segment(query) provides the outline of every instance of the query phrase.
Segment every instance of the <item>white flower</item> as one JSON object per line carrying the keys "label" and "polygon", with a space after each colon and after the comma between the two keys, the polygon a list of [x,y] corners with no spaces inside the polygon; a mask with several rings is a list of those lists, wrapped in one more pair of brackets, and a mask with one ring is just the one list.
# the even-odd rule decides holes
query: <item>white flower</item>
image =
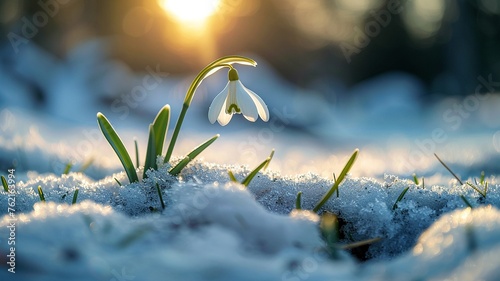
{"label": "white flower", "polygon": [[208,114],[209,121],[213,124],[217,120],[220,125],[225,126],[230,122],[233,114],[242,114],[248,121],[255,122],[259,117],[266,122],[269,120],[269,112],[267,106],[261,98],[252,91],[248,89],[240,82],[237,71],[235,69],[231,68],[228,73],[229,81],[224,89],[214,99],[210,106]]}

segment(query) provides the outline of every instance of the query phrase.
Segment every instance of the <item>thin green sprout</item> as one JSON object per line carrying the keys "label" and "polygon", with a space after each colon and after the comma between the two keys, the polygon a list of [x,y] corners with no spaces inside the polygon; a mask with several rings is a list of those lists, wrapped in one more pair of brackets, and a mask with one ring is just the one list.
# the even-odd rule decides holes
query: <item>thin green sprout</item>
{"label": "thin green sprout", "polygon": [[45,199],[43,191],[41,187],[42,186],[38,186],[38,192],[40,199],[41,202],[45,202]]}
{"label": "thin green sprout", "polygon": [[322,198],[316,205],[313,210],[314,212],[318,212],[321,207],[325,204],[338,187],[352,167],[356,159],[359,152],[359,149],[355,149],[353,153],[341,172],[338,178],[330,189]]}
{"label": "thin green sprout", "polygon": [[153,124],[149,124],[149,134],[148,143],[145,162],[143,174],[143,178],[147,177],[146,173],[149,169],[153,169],[155,170],[157,169],[156,160],[157,152],[156,154],[155,135]]}
{"label": "thin green sprout", "polygon": [[77,172],[82,173],[86,171],[92,164],[94,160],[93,158],[89,158],[81,167]]}
{"label": "thin green sprout", "polygon": [[409,186],[405,188],[400,194],[394,204],[392,210],[395,210],[398,206],[397,204],[401,201],[406,193],[409,189]]}
{"label": "thin green sprout", "polygon": [[250,173],[241,183],[245,186],[248,186],[252,180],[263,167],[270,162],[271,158],[269,157],[265,160]]}
{"label": "thin green sprout", "polygon": [[129,179],[130,183],[138,181],[138,177],[135,168],[125,147],[121,139],[116,132],[108,120],[103,114],[99,112],[97,116],[99,126],[103,134],[116,153],[122,164]]}
{"label": "thin green sprout", "polygon": [[143,178],[146,178],[147,176],[146,172],[150,169],[157,170],[157,164],[156,162],[157,156],[162,154],[163,146],[165,141],[165,137],[168,129],[170,117],[170,106],[165,104],[158,113],[154,120],[152,124],[149,125],[149,135],[146,155],[144,169]]}
{"label": "thin green sprout", "polygon": [[62,174],[65,175],[69,174],[70,171],[73,166],[74,165],[70,162],[69,161],[66,165],[64,170]]}
{"label": "thin green sprout", "polygon": [[460,195],[460,197],[467,206],[472,209],[473,207],[469,201],[468,201],[464,195]]}
{"label": "thin green sprout", "polygon": [[486,187],[485,191],[481,191],[480,189],[469,182],[466,182],[466,184],[473,188],[476,191],[483,197],[485,198],[486,197],[486,193],[487,187]]}
{"label": "thin green sprout", "polygon": [[[168,129],[170,120],[170,106],[167,104],[161,109],[155,118],[153,122],[154,131],[155,135],[155,146],[157,155],[161,155],[163,152],[163,148]],[[155,159],[156,161],[156,156]]]}
{"label": "thin green sprout", "polygon": [[220,135],[218,134],[213,137],[207,140],[203,143],[197,147],[193,149],[190,153],[174,167],[169,171],[170,174],[175,176],[175,175],[179,174],[182,169],[192,160],[196,157],[215,141]]}
{"label": "thin green sprout", "polygon": [[[338,199],[339,197],[339,188],[336,189],[336,195]],[[338,181],[337,180],[335,172],[333,174],[334,182]]]}
{"label": "thin green sprout", "polygon": [[165,208],[165,204],[163,200],[163,196],[162,195],[161,190],[158,183],[156,183],[156,187],[159,197],[163,211]]}
{"label": "thin green sprout", "polygon": [[258,166],[252,171],[250,173],[241,183],[242,184],[245,186],[248,186],[252,180],[257,174],[260,170],[267,166],[272,159],[272,157],[274,154],[274,149],[273,149],[269,157],[268,157]]}
{"label": "thin green sprout", "polygon": [[380,237],[375,237],[377,238],[373,238],[360,241],[339,246],[340,249],[346,250],[355,248],[366,245],[372,244],[378,242],[383,239]]}
{"label": "thin green sprout", "polygon": [[302,193],[300,190],[297,194],[295,205],[295,209],[300,210],[302,209]]}
{"label": "thin green sprout", "polygon": [[182,109],[179,116],[174,129],[164,160],[165,163],[169,162],[184,119],[187,111],[198,87],[203,80],[217,71],[225,67],[232,68],[231,64],[236,63],[247,65],[256,66],[257,64],[254,60],[245,57],[239,56],[227,56],[218,59],[214,61],[205,67],[195,78],[191,84],[186,94]]}
{"label": "thin green sprout", "polygon": [[3,176],[1,176],[1,180],[4,190],[4,191],[8,193],[9,191],[8,184],[6,178]]}
{"label": "thin green sprout", "polygon": [[136,159],[136,167],[138,168],[140,167],[139,156],[139,152],[137,139],[134,138],[135,153]]}
{"label": "thin green sprout", "polygon": [[113,179],[118,183],[119,186],[123,186],[120,181],[116,178]]}
{"label": "thin green sprout", "polygon": [[[275,151],[273,148],[272,151],[269,157],[270,159],[271,161],[274,155]],[[266,162],[268,163],[262,168],[265,170],[268,168],[270,161]]]}
{"label": "thin green sprout", "polygon": [[231,170],[228,170],[228,174],[231,181],[234,182],[238,182],[236,178]]}
{"label": "thin green sprout", "polygon": [[485,172],[483,171],[481,171],[480,178],[480,184],[483,185],[484,185],[485,181]]}
{"label": "thin green sprout", "polygon": [[78,195],[79,191],[78,187],[74,192],[72,200],[72,204],[76,204],[77,202]]}
{"label": "thin green sprout", "polygon": [[185,156],[176,166],[169,171],[170,174],[174,176],[178,175],[182,169],[183,167],[187,166],[187,165],[191,160],[189,156]]}
{"label": "thin green sprout", "polygon": [[419,181],[417,177],[416,173],[413,173],[412,177],[413,176],[414,183],[417,185],[419,185]]}
{"label": "thin green sprout", "polygon": [[436,153],[434,153],[434,155],[441,164],[454,176],[461,185],[463,185],[463,183],[460,179],[446,164],[438,157]]}

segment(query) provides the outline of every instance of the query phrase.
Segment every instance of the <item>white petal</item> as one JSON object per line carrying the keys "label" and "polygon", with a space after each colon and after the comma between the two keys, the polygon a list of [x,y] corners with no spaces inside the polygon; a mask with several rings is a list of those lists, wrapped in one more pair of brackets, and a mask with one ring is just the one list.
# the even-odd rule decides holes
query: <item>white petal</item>
{"label": "white petal", "polygon": [[[218,116],[217,120],[220,125],[223,126],[227,125],[230,121],[233,115],[234,114],[228,114],[224,109],[222,110],[221,110],[219,115]],[[225,105],[224,103],[224,107],[225,109]]]}
{"label": "white petal", "polygon": [[245,88],[248,94],[249,94],[257,108],[259,116],[260,116],[263,121],[267,122],[269,119],[269,112],[267,106],[263,100],[256,94],[252,91],[247,88]]}
{"label": "white petal", "polygon": [[215,97],[211,104],[209,108],[208,117],[211,124],[215,123],[215,122],[218,118],[219,115],[220,117],[220,113],[225,111],[225,103],[227,96],[227,91],[229,83],[228,83],[224,89]]}
{"label": "white petal", "polygon": [[256,106],[253,100],[240,81],[238,81],[236,93],[236,99],[241,112],[248,121],[254,122],[257,120],[258,116],[258,111]]}

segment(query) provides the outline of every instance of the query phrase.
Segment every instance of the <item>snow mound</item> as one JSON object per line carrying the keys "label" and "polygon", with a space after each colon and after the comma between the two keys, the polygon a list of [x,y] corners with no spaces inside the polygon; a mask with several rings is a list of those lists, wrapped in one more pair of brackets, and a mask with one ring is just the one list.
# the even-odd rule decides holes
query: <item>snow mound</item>
{"label": "snow mound", "polygon": [[[98,181],[93,180],[79,173],[72,173],[58,177],[51,174],[45,175],[31,174],[29,180],[18,182],[16,188],[16,212],[32,212],[34,204],[40,201],[36,187],[41,186],[48,201],[70,204],[75,190],[79,189],[78,202],[88,200],[112,207],[114,211],[133,217],[141,218],[160,213],[178,227],[189,225],[195,228],[216,223],[236,233],[249,244],[246,248],[263,253],[274,253],[289,246],[298,244],[302,247],[309,245],[303,241],[319,243],[309,238],[293,238],[286,236],[293,232],[300,236],[301,229],[293,225],[282,226],[282,216],[288,217],[295,207],[296,193],[302,192],[302,209],[311,210],[332,185],[334,181],[314,174],[297,175],[293,177],[283,176],[273,171],[265,171],[257,175],[246,189],[225,186],[229,181],[227,171],[232,170],[238,179],[243,179],[251,170],[244,166],[222,165],[196,161],[183,170],[178,178],[168,174],[169,165],[164,165],[160,156],[158,170],[147,171],[148,177],[140,182],[126,185],[118,185],[115,179],[123,183],[128,182],[124,171]],[[494,178],[486,179],[490,182],[488,196],[484,198],[467,185],[460,186],[452,183],[448,186],[417,186],[412,181],[388,175],[382,183],[370,178],[348,178],[340,185],[338,198],[334,194],[319,212],[328,211],[337,215],[340,222],[340,243],[346,244],[378,237],[381,241],[351,252],[361,259],[389,260],[410,249],[425,230],[443,214],[467,207],[461,196],[465,196],[473,206],[490,205],[500,208],[500,187]],[[8,198],[2,190],[0,199],[3,215],[7,210]],[[156,186],[159,187],[166,205],[163,213]],[[397,198],[406,187],[410,189],[394,209]],[[269,230],[277,238],[261,237],[264,229]]]}
{"label": "snow mound", "polygon": [[[164,213],[135,218],[116,212],[111,207],[87,201],[72,205],[52,203],[35,203],[33,212],[18,215],[16,223],[16,280],[134,280],[156,280],[167,277],[173,280],[394,280],[494,280],[499,273],[500,263],[496,258],[500,253],[500,211],[490,205],[472,210],[464,209],[445,214],[422,234],[411,251],[389,262],[368,262],[360,266],[346,256],[339,260],[328,259],[321,250],[322,245],[316,223],[319,217],[307,211],[300,211],[288,216],[274,214],[263,209],[241,185],[228,184],[223,186],[213,185],[202,187],[179,186],[175,196],[177,203]],[[0,222],[0,237],[7,237],[12,220],[5,215]],[[6,243],[0,243],[0,250],[4,258],[10,250]],[[11,277],[5,267],[8,263],[2,262],[1,278]]]}
{"label": "snow mound", "polygon": [[443,216],[424,232],[419,238],[417,244],[413,247],[412,251],[397,259],[388,263],[385,267],[378,264],[372,264],[366,272],[367,276],[376,276],[374,280],[496,280],[500,274],[500,261],[498,257],[500,253],[500,211],[492,206],[483,206],[483,207],[471,210],[470,208],[455,211]]}

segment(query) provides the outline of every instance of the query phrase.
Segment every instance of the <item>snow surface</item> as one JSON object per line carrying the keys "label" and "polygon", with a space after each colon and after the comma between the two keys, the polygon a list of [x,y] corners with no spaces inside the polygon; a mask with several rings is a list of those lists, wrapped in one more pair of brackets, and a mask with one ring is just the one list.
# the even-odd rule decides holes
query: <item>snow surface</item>
{"label": "snow surface", "polygon": [[[475,205],[481,200],[470,188],[457,186],[451,189],[437,186],[420,188],[408,181],[389,176],[383,184],[367,178],[349,178],[341,185],[340,197],[330,200],[324,209],[337,214],[345,223],[341,230],[345,237],[340,244],[382,236],[381,241],[370,246],[367,255],[376,259],[360,264],[346,253],[336,260],[328,259],[318,228],[319,215],[308,211],[292,211],[297,191],[303,191],[303,209],[310,209],[333,182],[312,174],[285,177],[269,170],[255,179],[248,187],[228,182],[227,169],[233,170],[240,179],[249,169],[233,166],[225,166],[198,161],[176,178],[166,174],[167,165],[149,173],[149,178],[142,182],[119,187],[112,177],[125,181],[125,173],[120,173],[96,182],[77,172],[61,176],[41,175],[17,184],[16,201],[16,231],[17,280],[27,280],[36,276],[37,280],[111,280],[120,276],[126,280],[156,280],[163,276],[178,280],[429,280],[492,280],[498,276],[500,261],[491,258],[500,254],[500,236],[499,185],[491,180],[489,195],[481,207],[469,210],[458,196],[465,193]],[[11,218],[5,215],[0,223],[0,250],[4,258],[9,249],[4,237],[8,237]],[[167,209],[161,212],[153,211],[148,207],[162,210],[153,187],[157,183],[161,186]],[[392,205],[401,190],[410,185],[410,190],[396,210],[392,212]],[[43,186],[47,203],[39,202],[34,186]],[[72,191],[79,187],[79,203],[70,206]],[[3,191],[0,206],[7,207],[7,196]],[[4,261],[0,275],[8,276]]]}
{"label": "snow surface", "polygon": [[[141,85],[150,72],[134,74],[122,64],[107,57],[105,41],[95,40],[81,45],[65,58],[55,58],[29,43],[9,64],[0,64],[0,164],[1,168],[16,167],[16,275],[7,272],[8,238],[10,234],[7,193],[0,192],[0,280],[266,280],[497,280],[500,275],[500,187],[498,182],[500,151],[500,95],[491,93],[479,106],[453,122],[444,118],[443,114],[458,104],[464,105],[468,98],[448,98],[431,105],[419,103],[423,88],[418,79],[403,73],[384,74],[349,90],[335,80],[303,90],[283,80],[264,60],[252,55],[259,63],[257,68],[238,68],[244,84],[262,97],[270,107],[270,122],[249,123],[236,116],[227,127],[209,126],[206,114],[211,100],[226,83],[226,73],[218,73],[203,82],[194,99],[174,152],[174,162],[201,142],[218,133],[222,136],[176,177],[170,176],[159,158],[160,170],[148,172],[149,177],[139,183],[129,184],[116,156],[97,128],[95,113],[102,110],[117,130],[129,151],[133,151],[133,137],[138,138],[140,157],[144,157],[148,125],[162,105],[169,103],[175,120],[192,77],[174,77],[160,71],[152,78],[161,83],[122,110],[101,101],[106,98],[123,107],[124,98],[130,98],[130,89]],[[350,251],[342,251],[336,260],[329,256],[318,226],[322,211],[336,213],[340,222],[340,245],[378,237],[381,241]],[[332,172],[339,173],[353,150],[358,147],[361,153],[350,174],[341,185],[338,198],[334,195],[317,215],[309,211],[333,184]],[[460,184],[434,159],[433,152],[438,153],[464,181],[474,182],[483,169],[490,189],[485,199],[469,186]],[[269,154],[273,147],[277,151],[268,169],[258,174],[247,188],[229,182],[228,169],[241,180]],[[425,187],[409,180],[413,172],[425,177]],[[293,210],[298,191],[303,193],[302,211]],[[37,88],[45,93],[43,105],[33,101]],[[43,187],[47,203],[39,202],[37,186]],[[162,210],[155,184],[160,188],[167,208]],[[407,186],[408,191],[394,211],[393,204]],[[75,164],[70,174],[61,175],[67,162]],[[70,206],[73,192],[79,188],[78,203]],[[92,163],[84,174],[76,172],[90,159]],[[445,140],[433,138],[437,129],[444,132]],[[468,209],[460,196],[465,196],[475,209]],[[125,185],[119,187],[115,178]]]}

